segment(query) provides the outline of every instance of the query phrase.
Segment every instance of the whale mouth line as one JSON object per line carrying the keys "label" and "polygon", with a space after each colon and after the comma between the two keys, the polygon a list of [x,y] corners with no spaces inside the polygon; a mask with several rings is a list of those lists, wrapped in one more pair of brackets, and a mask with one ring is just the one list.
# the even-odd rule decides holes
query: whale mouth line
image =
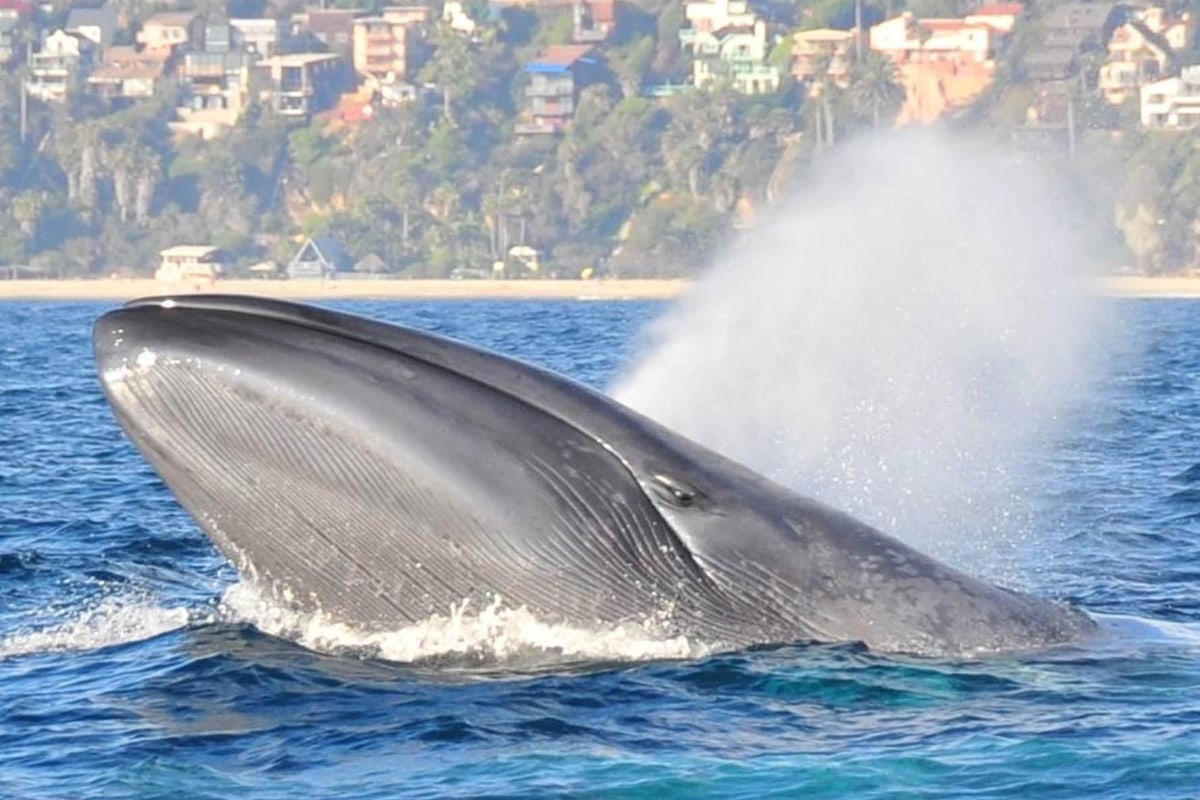
{"label": "whale mouth line", "polygon": [[[268,299],[240,296],[199,294],[195,295],[147,297],[127,302],[124,307],[130,309],[154,307],[177,313],[190,309],[252,316],[377,349],[385,353],[419,361],[433,369],[445,370],[493,391],[505,392],[516,401],[530,405],[539,412],[553,417],[589,438],[620,463],[648,500],[660,500],[672,508],[700,510],[696,501],[704,494],[685,480],[662,471],[644,478],[621,451],[588,426],[563,414],[551,404],[534,402],[529,392],[512,392],[509,387],[487,382],[465,369],[456,369],[449,359],[421,345],[441,339],[436,334],[408,329],[407,347],[401,347],[386,340],[399,329],[367,319],[325,310],[318,307],[297,305]],[[658,514],[663,529],[670,534],[674,545],[690,562],[694,573],[710,581],[710,591],[720,591],[700,560],[696,559],[684,540],[677,535],[668,521]],[[561,384],[553,388],[569,388],[608,398],[583,386],[564,381],[559,376],[529,365],[522,365],[537,372],[539,378]],[[464,342],[453,341],[458,356],[466,354],[490,360],[494,354]],[[137,361],[141,367],[143,358],[139,354]],[[146,367],[153,366],[152,357]]]}

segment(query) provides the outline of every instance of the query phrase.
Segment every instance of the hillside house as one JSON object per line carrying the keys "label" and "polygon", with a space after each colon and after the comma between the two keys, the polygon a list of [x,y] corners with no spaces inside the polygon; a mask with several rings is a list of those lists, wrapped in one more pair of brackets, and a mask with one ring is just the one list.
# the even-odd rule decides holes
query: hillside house
{"label": "hillside house", "polygon": [[1136,12],[1114,31],[1108,43],[1108,59],[1099,71],[1098,88],[1108,101],[1119,105],[1132,97],[1136,97],[1141,86],[1173,72],[1178,55],[1190,49],[1195,38],[1197,26],[1194,19],[1187,13],[1173,18],[1163,7],[1154,7]]}
{"label": "hillside house", "polygon": [[152,98],[164,79],[169,53],[162,50],[140,51],[128,46],[112,46],[106,52],[103,59],[88,75],[87,84],[104,100],[136,100]]}
{"label": "hillside house", "polygon": [[945,62],[958,65],[987,63],[994,59],[998,33],[994,28],[981,22],[971,23],[964,19],[918,19],[910,11],[873,26],[869,30],[869,48],[892,58],[897,64]]}
{"label": "hillside house", "polygon": [[288,43],[286,27],[282,20],[271,18],[230,18],[229,25],[235,33],[242,50],[264,59],[286,51]]}
{"label": "hillside house", "polygon": [[306,119],[315,113],[332,107],[343,90],[349,83],[345,61],[335,53],[300,53],[273,56],[258,63],[266,85],[262,91],[263,98],[277,114],[296,119]]}
{"label": "hillside house", "polygon": [[1086,52],[1103,49],[1117,26],[1123,22],[1124,10],[1114,2],[1070,2],[1054,8],[1040,21],[1043,31],[1042,41],[1029,49],[1022,60],[1023,69],[1028,77],[1036,81],[1058,81],[1067,79],[1077,72],[1079,65],[1079,56]]}
{"label": "hillside house", "polygon": [[547,48],[536,59],[525,66],[524,71],[529,77],[529,84],[525,89],[525,96],[530,102],[523,121],[516,126],[517,134],[552,134],[562,132],[573,115],[579,92],[584,86],[600,78],[601,67],[589,45],[560,45]]}
{"label": "hillside house", "polygon": [[285,269],[287,278],[295,280],[334,278],[338,273],[350,271],[354,262],[336,239],[330,236],[320,236],[306,239]]}
{"label": "hillside house", "polygon": [[616,30],[616,0],[576,0],[573,5],[573,21],[572,40],[577,43],[601,43],[608,39]]}
{"label": "hillside house", "polygon": [[1143,86],[1140,90],[1140,118],[1142,126],[1148,129],[1165,130],[1183,130],[1200,128],[1200,65],[1183,68],[1179,77],[1169,78]]}
{"label": "hillside house", "polygon": [[826,29],[799,31],[793,35],[792,54],[792,74],[798,82],[804,83],[814,78],[817,74],[819,69],[824,68],[829,77],[838,85],[844,87],[847,83],[850,68],[854,58],[855,36],[854,31]]}
{"label": "hillside house", "polygon": [[187,11],[162,12],[151,15],[143,24],[136,36],[136,41],[141,47],[143,52],[168,58],[184,51],[203,49],[204,20],[198,13]]}
{"label": "hillside house", "polygon": [[781,77],[778,68],[766,63],[768,48],[765,22],[756,15],[743,0],[693,0],[685,4],[685,17],[689,24],[679,31],[680,46],[692,56],[692,86],[702,88],[721,80],[729,80],[736,90],[744,94],[757,94],[777,91]]}
{"label": "hillside house", "polygon": [[25,84],[28,95],[46,102],[59,102],[64,101],[72,88],[91,64],[94,56],[95,46],[89,39],[59,29],[44,38],[40,47],[30,58],[28,76]]}
{"label": "hillside house", "polygon": [[419,35],[413,27],[403,22],[390,21],[381,16],[356,19],[353,25],[352,60],[355,71],[363,77],[380,84],[393,84],[406,81],[409,76],[411,53]]}
{"label": "hillside house", "polygon": [[207,284],[216,280],[223,272],[222,253],[218,247],[202,245],[178,245],[166,249],[160,252],[160,264],[155,274],[156,280],[169,285],[184,283]]}
{"label": "hillside house", "polygon": [[118,29],[118,20],[116,11],[110,4],[98,8],[80,7],[72,8],[68,14],[64,28],[66,32],[81,36],[94,43],[100,52],[110,46]]}
{"label": "hillside house", "polygon": [[704,88],[722,80],[729,80],[736,91],[748,95],[772,93],[778,90],[781,76],[777,67],[766,63],[768,45],[765,23],[758,19],[752,27],[729,26],[710,33],[696,33],[692,38],[692,84],[697,88]]}
{"label": "hillside house", "polygon": [[239,45],[240,37],[231,26],[211,25],[205,32],[205,49],[199,53],[188,53],[179,67],[179,86],[181,93],[181,103],[176,112],[180,119],[169,125],[173,131],[207,139],[219,137],[238,123],[250,100],[253,69],[259,59],[258,53],[250,53]]}
{"label": "hillside house", "polygon": [[348,9],[327,9],[311,8],[294,16],[292,30],[293,36],[302,37],[308,36],[317,41],[331,52],[350,58],[352,47],[354,20],[366,12]]}
{"label": "hillside house", "polygon": [[959,19],[919,19],[907,12],[872,27],[869,32],[869,44],[872,49],[891,58],[896,64],[906,98],[898,122],[931,122],[953,109],[967,105],[987,89],[995,75],[997,55],[1004,50],[1024,7],[1018,3],[983,5],[972,15]]}

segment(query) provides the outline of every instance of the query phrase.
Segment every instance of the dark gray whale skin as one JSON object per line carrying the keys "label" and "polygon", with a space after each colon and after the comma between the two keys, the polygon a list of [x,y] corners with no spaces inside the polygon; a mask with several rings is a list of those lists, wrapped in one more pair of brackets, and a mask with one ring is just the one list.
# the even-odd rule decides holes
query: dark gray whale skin
{"label": "dark gray whale skin", "polygon": [[139,300],[103,315],[94,326],[94,347],[103,389],[122,428],[210,538],[241,572],[288,606],[368,631],[395,630],[469,600],[476,609],[500,596],[507,607],[526,607],[544,621],[589,628],[636,623],[659,635],[683,635],[721,647],[806,641],[860,641],[874,649],[936,655],[962,655],[1041,648],[1084,638],[1096,628],[1088,616],[1065,605],[996,587],[949,568],[857,520],[772,482],[602,395],[553,373],[445,338],[314,307],[236,296],[196,295]]}

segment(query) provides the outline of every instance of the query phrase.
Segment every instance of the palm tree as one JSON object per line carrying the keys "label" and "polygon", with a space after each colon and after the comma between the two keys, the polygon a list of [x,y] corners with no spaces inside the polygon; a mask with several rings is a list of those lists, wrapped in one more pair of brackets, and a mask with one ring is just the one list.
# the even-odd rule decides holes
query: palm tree
{"label": "palm tree", "polygon": [[851,81],[848,92],[851,103],[858,116],[871,118],[873,127],[880,128],[885,119],[894,120],[906,98],[906,92],[899,79],[899,73],[894,61],[886,55],[873,51],[865,51],[861,61],[851,70]]}
{"label": "palm tree", "polygon": [[136,156],[133,152],[134,142],[125,140],[106,152],[106,163],[112,180],[113,192],[117,207],[119,221],[124,224],[129,221],[134,192],[134,175]]}
{"label": "palm tree", "polygon": [[27,239],[31,250],[36,248],[39,224],[43,213],[47,205],[48,197],[45,192],[34,190],[30,190],[19,193],[12,201],[11,212],[20,229]]}
{"label": "palm tree", "polygon": [[134,217],[137,222],[144,223],[149,219],[153,201],[163,176],[162,159],[156,150],[144,144],[140,144],[135,149],[134,158],[136,179],[134,203]]}
{"label": "palm tree", "polygon": [[422,81],[435,84],[442,95],[442,109],[443,117],[447,123],[454,124],[453,103],[464,101],[476,92],[482,82],[482,78],[474,52],[464,39],[446,25],[437,25],[432,38],[436,49],[433,55],[425,65],[419,76]]}
{"label": "palm tree", "polygon": [[85,218],[91,221],[99,199],[98,183],[101,176],[100,152],[102,147],[100,130],[93,121],[71,122],[64,113],[56,118],[54,129],[54,150],[56,160],[67,180],[68,200],[82,210]]}
{"label": "palm tree", "polygon": [[804,111],[811,118],[815,133],[816,150],[820,151],[834,144],[835,134],[835,124],[832,101],[837,85],[830,73],[832,58],[830,54],[824,53],[818,56],[814,64],[814,71],[807,95]]}

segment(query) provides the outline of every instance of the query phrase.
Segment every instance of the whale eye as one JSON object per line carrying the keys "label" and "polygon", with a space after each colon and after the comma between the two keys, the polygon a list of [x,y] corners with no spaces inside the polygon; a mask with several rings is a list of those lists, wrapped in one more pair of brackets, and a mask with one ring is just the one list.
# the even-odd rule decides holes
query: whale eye
{"label": "whale eye", "polygon": [[661,499],[673,505],[683,508],[691,507],[696,501],[699,494],[698,490],[681,480],[664,474],[659,473],[652,476],[651,487],[656,495]]}

